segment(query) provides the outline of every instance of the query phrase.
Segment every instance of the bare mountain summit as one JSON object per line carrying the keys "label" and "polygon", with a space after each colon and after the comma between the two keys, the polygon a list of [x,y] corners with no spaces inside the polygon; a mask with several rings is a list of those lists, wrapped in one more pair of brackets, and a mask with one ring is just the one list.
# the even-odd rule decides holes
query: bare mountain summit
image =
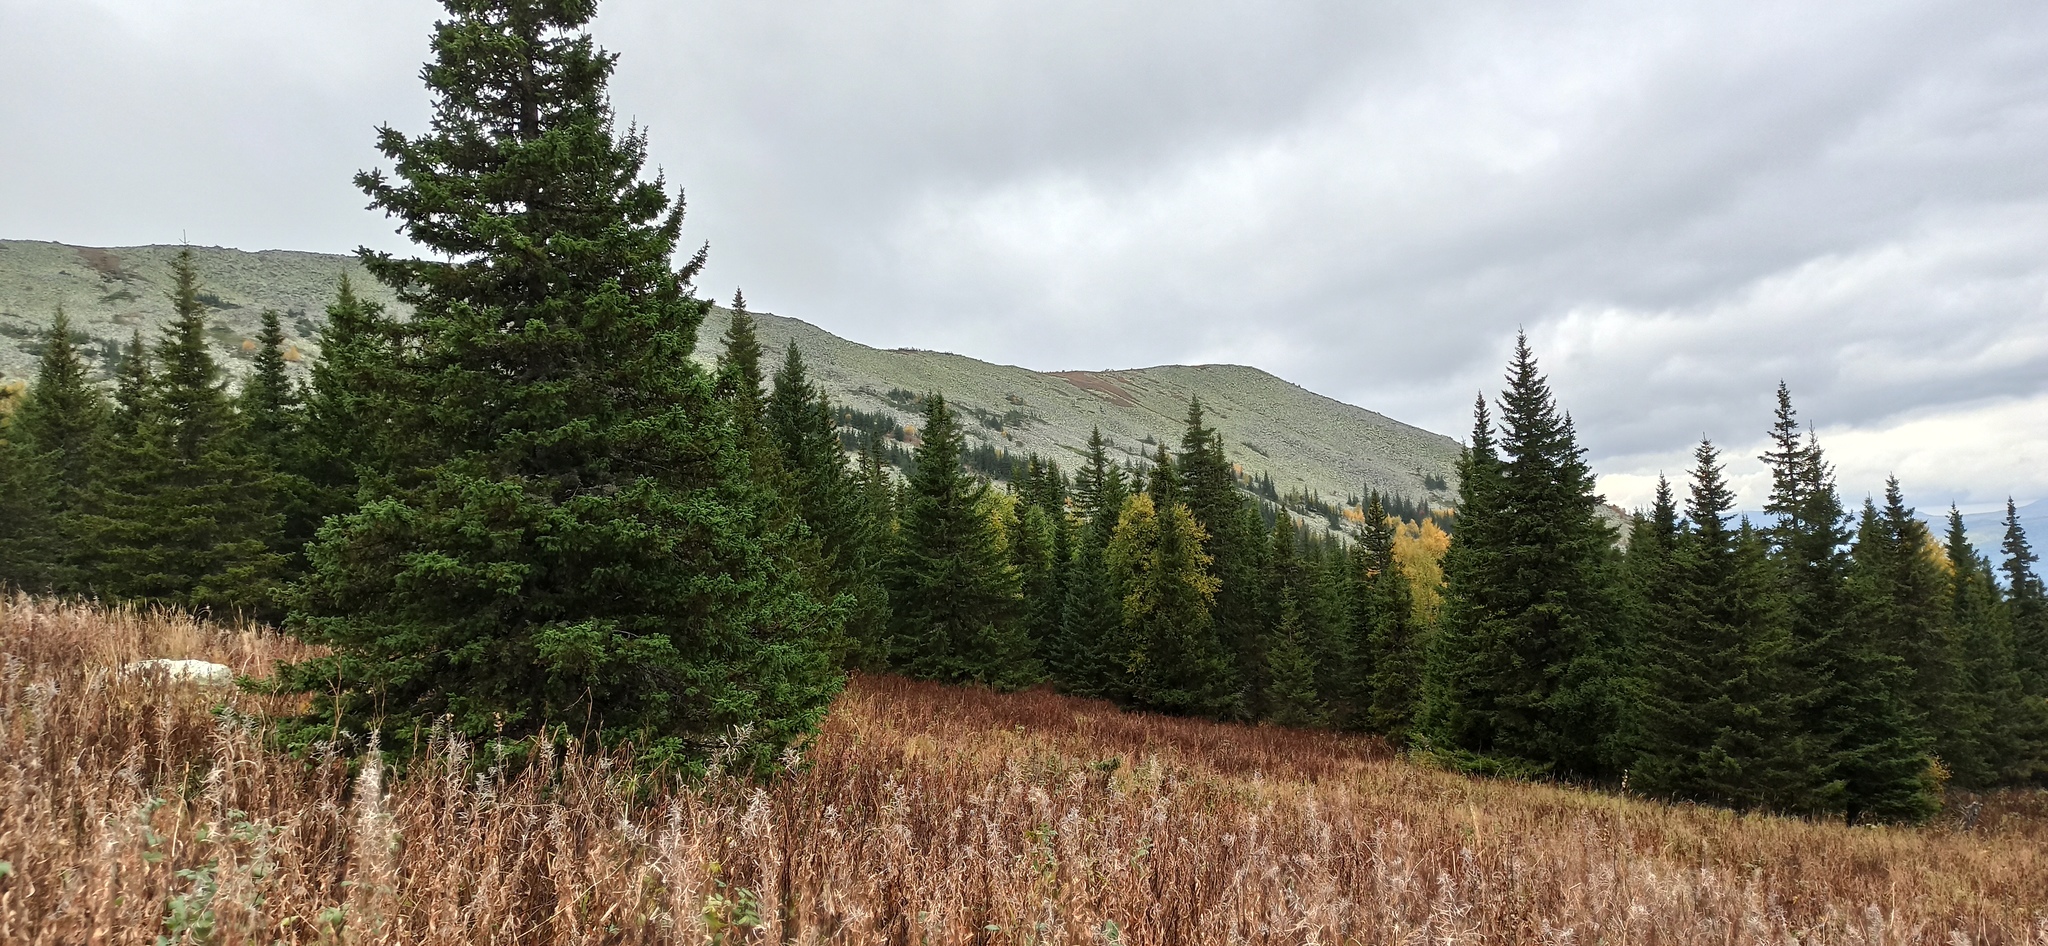
{"label": "bare mountain summit", "polygon": [[[1249,475],[1269,475],[1279,490],[1317,493],[1334,504],[1368,487],[1447,504],[1458,444],[1451,439],[1309,391],[1255,368],[1233,365],[1168,366],[1116,371],[1040,372],[941,352],[875,349],[844,339],[797,319],[757,314],[770,371],[793,339],[811,366],[813,377],[841,406],[894,417],[907,428],[920,423],[911,405],[917,395],[938,390],[962,412],[970,437],[1016,455],[1035,452],[1073,470],[1092,429],[1099,427],[1123,455],[1135,455],[1161,439],[1177,446],[1189,396],[1200,396],[1231,457]],[[0,241],[0,379],[21,379],[32,372],[38,336],[61,303],[90,354],[109,369],[117,347],[139,328],[147,339],[168,316],[168,263],[179,247],[82,248],[42,242]],[[390,304],[393,297],[350,257],[287,251],[252,252],[194,247],[206,303],[214,308],[214,336],[220,354],[231,369],[247,364],[261,310],[279,310],[294,361],[318,355],[318,332],[338,278],[347,271],[362,296]],[[698,358],[714,358],[731,313],[718,308],[701,329]]]}

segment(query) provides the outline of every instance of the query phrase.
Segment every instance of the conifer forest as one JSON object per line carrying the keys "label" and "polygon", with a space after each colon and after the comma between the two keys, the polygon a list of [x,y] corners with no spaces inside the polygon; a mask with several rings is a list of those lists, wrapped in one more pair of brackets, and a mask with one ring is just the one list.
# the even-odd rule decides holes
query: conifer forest
{"label": "conifer forest", "polygon": [[[434,113],[423,130],[378,129],[384,164],[353,182],[422,254],[362,253],[361,263],[410,310],[402,315],[335,284],[315,359],[290,364],[275,311],[246,370],[233,377],[208,346],[207,274],[188,252],[175,266],[174,321],[128,339],[109,383],[98,381],[63,312],[53,312],[31,381],[0,406],[0,767],[0,941],[153,942],[1570,942],[1773,942],[2048,942],[2048,597],[2036,553],[2012,504],[1997,548],[1974,545],[1957,510],[1930,528],[1896,477],[1874,498],[1844,496],[1825,448],[1783,384],[1767,417],[1768,507],[1740,515],[1723,450],[1706,440],[1647,509],[1610,513],[1574,425],[1526,337],[1472,414],[1449,505],[1366,489],[1342,503],[1284,496],[1212,428],[1200,398],[1136,460],[1098,432],[1081,456],[977,454],[944,390],[909,392],[914,432],[836,404],[813,380],[815,352],[763,347],[744,296],[705,291],[680,189],[648,167],[649,129],[621,123],[607,93],[616,60],[589,36],[590,0],[447,0],[423,73]],[[234,668],[234,687],[200,692],[105,671],[171,642]],[[733,312],[714,363],[692,360],[713,305]],[[90,852],[133,849],[157,856],[122,875]]]}

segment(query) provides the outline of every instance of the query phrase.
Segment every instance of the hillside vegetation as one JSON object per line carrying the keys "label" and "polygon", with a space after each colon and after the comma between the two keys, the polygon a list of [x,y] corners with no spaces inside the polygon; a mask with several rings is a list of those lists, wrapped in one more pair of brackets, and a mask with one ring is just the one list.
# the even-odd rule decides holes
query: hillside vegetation
{"label": "hillside vegetation", "polygon": [[862,676],[837,700],[823,730],[765,782],[630,775],[622,760],[575,745],[515,774],[493,764],[493,747],[437,738],[400,778],[367,756],[356,771],[334,755],[295,760],[269,749],[264,718],[289,708],[274,698],[119,671],[144,657],[206,658],[256,677],[307,647],[267,631],[222,629],[173,614],[60,606],[17,597],[0,608],[0,942],[333,943],[389,944],[768,942],[901,943],[1635,943],[2048,944],[2048,816],[2038,796],[2008,795],[1929,829],[1858,828],[1639,801],[1542,785],[1465,778],[1404,763],[1373,738],[1138,715],[1039,691],[1011,695]]}
{"label": "hillside vegetation", "polygon": [[[1267,474],[1279,490],[1317,494],[1334,504],[1368,489],[1446,503],[1458,445],[1451,439],[1312,392],[1255,368],[1235,365],[1168,366],[1120,371],[1044,373],[940,352],[874,349],[833,335],[804,321],[756,313],[762,345],[776,359],[792,339],[810,362],[814,381],[837,404],[915,426],[919,414],[911,398],[940,390],[964,417],[970,438],[1022,457],[1035,452],[1073,468],[1097,425],[1123,456],[1135,458],[1150,440],[1177,438],[1189,397],[1200,396],[1232,459],[1250,475]],[[82,248],[44,242],[0,240],[0,379],[31,377],[40,340],[59,304],[64,307],[91,361],[109,378],[120,347],[137,328],[149,339],[171,318],[170,262],[181,247]],[[398,309],[390,290],[366,274],[352,257],[311,253],[194,247],[194,259],[205,283],[214,350],[231,371],[247,371],[262,309],[278,310],[293,362],[314,358],[337,280],[346,272],[362,298]],[[731,311],[715,307],[700,330],[697,358],[708,366],[718,353]]]}

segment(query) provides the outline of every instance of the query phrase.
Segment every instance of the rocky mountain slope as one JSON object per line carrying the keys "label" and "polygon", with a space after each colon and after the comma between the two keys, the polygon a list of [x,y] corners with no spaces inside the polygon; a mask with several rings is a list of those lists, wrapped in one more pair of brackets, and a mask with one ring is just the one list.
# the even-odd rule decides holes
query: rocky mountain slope
{"label": "rocky mountain slope", "polygon": [[[1315,492],[1334,504],[1369,487],[1446,504],[1458,445],[1451,439],[1306,390],[1255,368],[1233,365],[1168,366],[1120,371],[1044,373],[940,352],[876,349],[843,339],[798,319],[758,315],[760,336],[777,364],[787,343],[794,340],[812,366],[814,377],[840,405],[917,425],[914,397],[938,390],[966,416],[970,437],[1016,455],[1035,452],[1072,469],[1093,428],[1098,427],[1127,456],[1161,439],[1177,444],[1190,396],[1200,395],[1232,458],[1249,474],[1270,476],[1279,491]],[[139,329],[147,339],[170,314],[168,264],[179,247],[81,248],[43,242],[0,241],[0,380],[31,374],[37,338],[61,304],[92,355],[108,367],[118,346]],[[390,304],[392,296],[349,257],[298,252],[195,248],[205,302],[214,308],[214,337],[228,366],[246,365],[261,311],[278,309],[296,361],[317,355],[319,329],[339,275],[348,272],[361,295]],[[700,333],[699,358],[714,358],[730,314],[716,309]]]}

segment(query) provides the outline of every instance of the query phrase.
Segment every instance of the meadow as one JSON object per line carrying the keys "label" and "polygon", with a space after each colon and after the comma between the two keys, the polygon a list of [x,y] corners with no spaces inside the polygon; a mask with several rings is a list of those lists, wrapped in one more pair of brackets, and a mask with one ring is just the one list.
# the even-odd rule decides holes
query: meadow
{"label": "meadow", "polygon": [[1567,787],[1474,779],[1408,763],[1375,739],[1145,715],[1042,691],[1007,695],[882,677],[855,677],[818,735],[770,779],[636,777],[617,756],[574,747],[513,771],[493,764],[493,748],[442,737],[420,748],[401,778],[375,760],[295,759],[268,748],[264,719],[291,707],[277,698],[118,670],[143,657],[205,658],[257,677],[304,646],[261,628],[225,628],[176,614],[97,609],[18,597],[0,601],[0,943],[1124,943],[2048,944],[2048,803],[2041,792],[1952,799],[1948,815],[1928,828],[1862,828],[1655,803]]}

